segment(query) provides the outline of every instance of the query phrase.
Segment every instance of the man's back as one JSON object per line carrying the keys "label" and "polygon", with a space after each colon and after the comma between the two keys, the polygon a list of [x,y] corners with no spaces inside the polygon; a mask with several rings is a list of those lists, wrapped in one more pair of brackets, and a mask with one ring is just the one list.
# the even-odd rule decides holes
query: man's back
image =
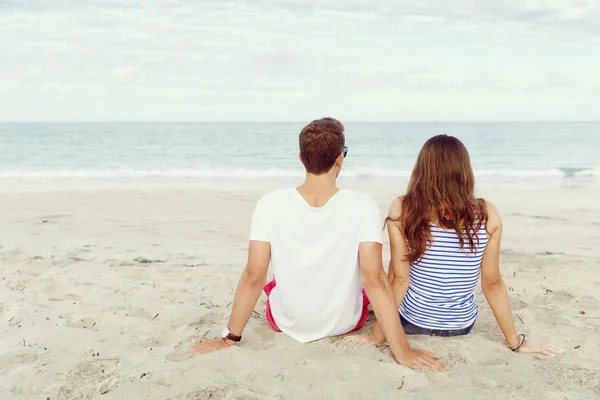
{"label": "man's back", "polygon": [[358,249],[361,242],[382,242],[382,230],[383,224],[377,204],[367,195],[357,192],[341,190],[336,193],[321,207],[311,207],[296,189],[284,189],[267,194],[258,202],[253,218],[251,240],[271,242],[271,261],[277,284],[269,296],[273,318],[281,330],[302,343],[348,332],[356,325],[360,317],[363,304],[361,295],[362,283],[358,260]]}
{"label": "man's back", "polygon": [[[305,181],[296,189],[280,190],[264,196],[258,203],[254,214],[248,253],[248,260],[237,287],[229,320],[220,339],[205,340],[193,347],[193,352],[202,354],[226,348],[240,342],[244,328],[248,324],[262,288],[269,298],[266,305],[266,318],[274,330],[284,332],[301,342],[308,342],[361,329],[367,318],[369,301],[380,323],[382,334],[387,340],[396,361],[413,368],[423,365],[439,369],[443,367],[430,352],[411,349],[403,332],[394,298],[382,264],[382,220],[376,203],[366,195],[338,189],[336,182],[348,152],[342,123],[330,117],[312,121],[299,134],[299,158],[306,171]],[[264,285],[271,263],[276,279]],[[366,295],[359,293],[364,283]]]}

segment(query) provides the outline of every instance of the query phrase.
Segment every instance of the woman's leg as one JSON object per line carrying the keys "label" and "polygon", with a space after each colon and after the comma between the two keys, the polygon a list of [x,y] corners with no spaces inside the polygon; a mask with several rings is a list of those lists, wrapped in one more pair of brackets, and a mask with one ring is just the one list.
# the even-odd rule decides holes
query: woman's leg
{"label": "woman's leg", "polygon": [[475,323],[472,324],[472,325],[466,328],[462,329],[455,330],[451,330],[447,331],[448,333],[447,337],[460,336],[461,336],[469,334],[472,329],[473,328]]}
{"label": "woman's leg", "polygon": [[423,328],[413,324],[400,315],[401,322],[406,334],[415,334],[435,336],[446,337],[450,337],[466,335],[473,329],[474,323],[470,326],[466,328],[462,329],[452,330],[443,330]]}
{"label": "woman's leg", "polygon": [[406,334],[426,335],[430,335],[434,331],[433,330],[425,328],[423,328],[413,324],[407,320],[399,313],[399,318],[400,316],[401,323]]}

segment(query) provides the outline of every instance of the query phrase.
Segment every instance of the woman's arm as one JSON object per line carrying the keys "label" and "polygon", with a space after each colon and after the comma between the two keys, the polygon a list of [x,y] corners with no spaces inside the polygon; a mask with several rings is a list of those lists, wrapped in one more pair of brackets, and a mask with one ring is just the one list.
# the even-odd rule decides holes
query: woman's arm
{"label": "woman's arm", "polygon": [[509,301],[507,290],[501,275],[499,266],[500,248],[503,230],[502,220],[495,206],[491,203],[487,202],[488,215],[489,215],[486,227],[489,236],[488,241],[483,257],[481,267],[481,280],[482,290],[499,325],[509,346],[519,344],[519,337],[515,327]]}
{"label": "woman's arm", "polygon": [[548,355],[552,355],[563,352],[564,350],[540,343],[534,340],[528,339],[521,343],[523,337],[520,337],[515,327],[509,301],[508,292],[500,272],[499,264],[500,250],[503,228],[501,217],[496,207],[491,203],[487,201],[488,219],[486,227],[489,235],[489,239],[484,253],[481,268],[481,274],[482,290],[503,333],[509,347],[515,349],[517,347],[519,352],[524,352],[539,353]]}
{"label": "woman's arm", "polygon": [[[399,308],[403,300],[409,285],[409,275],[408,248],[404,236],[402,235],[400,223],[396,221],[401,216],[401,199],[395,199],[390,206],[389,217],[392,220],[388,220],[387,227],[390,244],[391,258],[388,273],[388,278],[394,297],[396,304],[396,308]],[[376,344],[381,344],[385,341],[385,337],[378,322],[371,333],[372,341]]]}
{"label": "woman's arm", "polygon": [[418,369],[424,366],[432,370],[440,371],[444,369],[443,365],[438,361],[438,357],[426,350],[412,349],[409,345],[399,319],[395,303],[382,263],[382,244],[374,242],[362,242],[359,247],[359,261],[363,276],[364,287],[380,325],[388,338],[389,347],[397,362],[413,369]]}

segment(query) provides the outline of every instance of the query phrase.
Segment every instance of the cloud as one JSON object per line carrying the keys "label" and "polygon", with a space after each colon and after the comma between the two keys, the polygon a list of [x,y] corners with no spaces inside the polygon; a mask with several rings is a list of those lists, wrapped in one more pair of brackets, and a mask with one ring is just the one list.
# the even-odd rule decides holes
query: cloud
{"label": "cloud", "polygon": [[576,85],[576,80],[572,77],[568,75],[561,71],[551,71],[546,74],[547,82],[550,87],[557,88],[568,88]]}
{"label": "cloud", "polygon": [[126,80],[134,74],[137,68],[134,66],[129,65],[125,65],[123,66],[119,66],[112,68],[109,72],[110,76],[114,79],[119,81]]}
{"label": "cloud", "polygon": [[600,96],[585,87],[600,87],[600,77],[595,70],[600,60],[597,50],[600,36],[600,4],[596,1],[536,0],[515,1],[435,0],[382,0],[376,3],[359,0],[269,0],[242,2],[229,0],[192,2],[180,0],[99,0],[83,2],[71,0],[0,1],[0,120],[59,120],[66,119],[151,120],[159,117],[171,120],[242,120],[305,119],[331,113],[347,119],[457,119],[529,119],[596,119]]}
{"label": "cloud", "polygon": [[183,99],[187,97],[187,90],[179,88],[166,88],[164,91],[167,97],[171,99]]}
{"label": "cloud", "polygon": [[62,82],[49,82],[47,85],[49,89],[54,90],[58,92],[68,92],[72,90],[73,90],[73,86],[71,84]]}

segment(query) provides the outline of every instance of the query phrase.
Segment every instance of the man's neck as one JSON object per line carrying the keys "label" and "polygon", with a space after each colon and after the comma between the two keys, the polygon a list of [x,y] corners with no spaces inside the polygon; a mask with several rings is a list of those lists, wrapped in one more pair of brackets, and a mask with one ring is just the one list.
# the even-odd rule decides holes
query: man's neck
{"label": "man's neck", "polygon": [[339,191],[336,184],[336,179],[335,175],[329,174],[316,175],[312,174],[307,174],[304,183],[300,186],[297,189],[300,194],[311,207],[323,207],[329,200],[329,199]]}
{"label": "man's neck", "polygon": [[327,193],[333,191],[337,191],[340,189],[337,188],[335,175],[327,173],[326,174],[318,175],[307,173],[304,183],[300,187],[309,192],[314,193]]}

